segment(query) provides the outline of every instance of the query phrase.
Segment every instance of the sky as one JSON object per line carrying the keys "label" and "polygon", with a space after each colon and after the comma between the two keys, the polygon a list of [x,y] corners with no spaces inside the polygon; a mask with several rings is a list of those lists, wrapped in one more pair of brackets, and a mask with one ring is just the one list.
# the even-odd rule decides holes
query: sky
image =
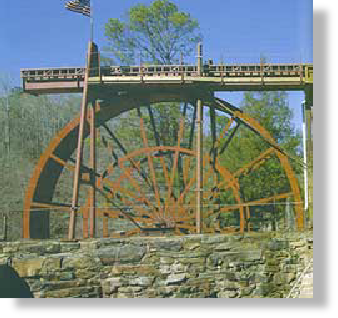
{"label": "sky", "polygon": [[[199,21],[203,40],[205,59],[213,58],[217,62],[222,57],[225,63],[230,62],[258,62],[262,53],[270,62],[313,62],[312,18],[313,10],[312,0],[207,0],[172,0],[182,11],[189,12],[191,16]],[[90,32],[89,18],[65,9],[63,0],[18,0],[14,1],[4,1],[0,9],[0,40],[1,45],[0,74],[9,75],[15,85],[21,85],[20,74],[20,68],[79,66],[85,65],[85,55]],[[92,0],[94,11],[94,40],[101,48],[106,45],[104,33],[104,26],[110,18],[121,18],[131,6],[140,3],[150,4],[153,0]],[[294,112],[295,118],[294,122],[299,129],[301,121],[301,109],[300,105],[305,95],[301,92],[291,92],[290,97],[290,105]],[[220,96],[239,106],[243,94],[235,93],[222,93]]]}

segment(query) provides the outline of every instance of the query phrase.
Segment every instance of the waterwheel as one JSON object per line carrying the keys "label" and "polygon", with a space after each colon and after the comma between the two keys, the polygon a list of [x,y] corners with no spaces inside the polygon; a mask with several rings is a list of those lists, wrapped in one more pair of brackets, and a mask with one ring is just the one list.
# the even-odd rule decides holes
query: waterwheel
{"label": "waterwheel", "polygon": [[[265,220],[265,214],[276,219],[277,211],[276,206],[285,206],[286,202],[295,202],[292,209],[295,226],[301,231],[304,221],[300,193],[296,177],[287,156],[270,135],[258,122],[227,102],[208,94],[197,98],[203,101],[204,111],[202,127],[204,143],[198,146],[203,160],[201,171],[203,178],[203,187],[199,189],[196,182],[197,176],[196,116],[197,102],[196,91],[170,90],[160,90],[156,93],[108,95],[92,96],[92,102],[95,106],[95,126],[93,112],[88,112],[84,129],[84,160],[80,172],[79,208],[76,213],[76,237],[89,237],[89,211],[95,204],[95,236],[112,237],[139,235],[184,235],[198,232],[197,225],[202,233],[219,233],[253,231],[262,229],[257,219]],[[39,160],[27,189],[24,205],[23,236],[29,238],[66,237],[69,219],[80,117],[73,120],[57,134]],[[89,135],[91,127],[95,127],[98,158],[95,169],[85,164],[89,154]],[[260,146],[255,148],[251,156],[241,156],[241,150],[248,146],[246,142],[249,133],[260,139]],[[159,117],[158,107],[168,107],[175,115],[171,121]],[[272,183],[269,173],[272,167],[279,177]],[[262,190],[247,194],[248,185],[255,189],[259,183]],[[196,208],[199,204],[201,225],[196,217]],[[95,202],[89,195],[90,190],[95,193]]]}

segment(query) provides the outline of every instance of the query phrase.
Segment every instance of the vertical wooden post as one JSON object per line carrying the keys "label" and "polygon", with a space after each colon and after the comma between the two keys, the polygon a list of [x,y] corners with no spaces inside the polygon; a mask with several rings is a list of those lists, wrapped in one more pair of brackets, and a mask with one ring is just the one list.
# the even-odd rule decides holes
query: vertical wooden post
{"label": "vertical wooden post", "polygon": [[89,235],[92,239],[95,235],[95,213],[96,215],[95,206],[96,204],[95,199],[95,195],[96,173],[96,141],[95,143],[96,137],[95,116],[95,112],[97,108],[97,100],[92,105],[91,111],[90,122],[90,151],[89,166],[92,171],[90,179],[91,186],[88,191],[89,205],[89,217],[90,221],[89,226],[90,226]]}
{"label": "vertical wooden post", "polygon": [[80,180],[80,168],[82,163],[83,155],[84,128],[87,116],[88,100],[88,81],[90,65],[91,54],[92,54],[93,43],[89,41],[87,60],[87,65],[84,80],[83,95],[81,109],[78,138],[78,144],[77,151],[76,164],[74,174],[73,191],[72,206],[70,215],[68,236],[69,240],[74,238],[75,222],[76,213],[78,209],[79,184]]}
{"label": "vertical wooden post", "polygon": [[199,42],[197,48],[197,71],[200,77],[201,76],[203,75],[203,46],[201,42]]}
{"label": "vertical wooden post", "polygon": [[304,155],[306,164],[305,172],[306,184],[304,185],[306,188],[306,201],[305,208],[308,215],[308,220],[309,224],[306,225],[310,228],[314,227],[313,226],[313,152],[312,129],[312,122],[313,92],[313,87],[308,84],[305,88],[305,105],[303,105],[303,126],[305,138],[303,146],[306,150]]}
{"label": "vertical wooden post", "polygon": [[197,104],[196,129],[196,191],[196,233],[198,234],[202,232],[202,224],[203,202],[203,108],[202,101],[198,99]]}

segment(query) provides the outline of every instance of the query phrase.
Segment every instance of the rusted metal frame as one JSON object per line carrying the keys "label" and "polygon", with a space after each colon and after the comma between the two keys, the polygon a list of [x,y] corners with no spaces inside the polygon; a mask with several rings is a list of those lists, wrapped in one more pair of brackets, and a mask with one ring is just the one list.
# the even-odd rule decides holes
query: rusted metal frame
{"label": "rusted metal frame", "polygon": [[[109,218],[107,214],[106,213],[102,213],[102,234],[103,238],[105,238],[109,237]],[[98,216],[100,216],[99,214]]]}
{"label": "rusted metal frame", "polygon": [[32,202],[31,205],[31,207],[41,209],[55,209],[66,210],[64,209],[69,208],[72,206],[71,204],[55,202]]}
{"label": "rusted metal frame", "polygon": [[133,157],[137,156],[143,153],[147,153],[146,154],[155,152],[159,151],[158,152],[162,151],[162,152],[166,151],[170,151],[173,152],[178,151],[182,153],[184,153],[188,155],[195,155],[195,152],[191,150],[184,148],[180,147],[168,146],[160,146],[158,147],[154,147],[144,148],[138,149],[134,151],[129,153],[125,156],[119,159],[121,160],[118,161],[122,162],[126,161]]}
{"label": "rusted metal frame", "polygon": [[234,177],[236,177],[242,174],[247,173],[250,171],[251,173],[251,168],[253,167],[266,158],[270,156],[274,153],[275,153],[275,149],[271,147],[270,147],[258,156],[258,157],[251,161],[243,167],[239,169],[235,172],[233,174]]}
{"label": "rusted metal frame", "polygon": [[250,117],[239,109],[227,102],[225,102],[218,98],[215,98],[215,102],[221,106],[221,109],[235,117],[236,120],[239,121],[247,127],[257,135],[263,138],[269,145],[273,147],[279,152],[283,154],[289,158],[295,161],[303,167],[303,162],[297,158],[289,154],[276,143],[268,131],[267,131],[254,119]]}
{"label": "rusted metal frame", "polygon": [[[189,182],[186,186],[184,190],[181,194],[179,198],[179,203],[182,204],[183,204],[183,200],[185,196],[192,186],[196,181],[196,172],[193,177],[189,180]],[[196,204],[197,203],[195,203],[194,208]]]}
{"label": "rusted metal frame", "polygon": [[[160,212],[162,208],[161,205],[159,192],[157,184],[155,171],[153,161],[153,155],[152,157],[148,151],[147,156],[148,160],[148,164],[152,181],[152,184],[155,195],[155,197],[157,204],[157,208]],[[144,122],[139,109],[138,108],[140,119],[140,127],[141,135],[145,149],[149,147],[148,142],[148,138],[147,138],[144,126]]]}
{"label": "rusted metal frame", "polygon": [[132,171],[133,168],[131,167],[127,169],[124,167],[122,162],[119,163],[119,167],[121,170],[122,168],[125,175],[130,182],[133,187],[142,195],[145,197],[144,192],[142,190],[142,186],[138,184],[136,180],[131,176],[130,171]]}
{"label": "rusted metal frame", "polygon": [[272,197],[264,198],[255,201],[240,203],[242,204],[231,205],[224,207],[220,209],[220,212],[228,212],[237,209],[241,207],[245,207],[256,206],[261,204],[268,203],[272,201],[290,197],[291,196],[294,194],[291,192],[286,192],[288,193],[284,193],[273,196]]}
{"label": "rusted metal frame", "polygon": [[114,233],[109,236],[113,238],[128,237],[141,232],[141,228],[136,228],[122,233]]}
{"label": "rusted metal frame", "polygon": [[[182,161],[183,161],[181,154],[178,159],[178,168],[180,176],[182,176],[182,187],[184,190],[185,186],[185,181],[183,169],[183,165]],[[186,113],[188,104],[189,103],[185,102],[183,107],[183,111],[182,116],[184,120],[183,125],[185,125],[185,121]],[[183,139],[184,137],[184,132],[181,138]],[[181,183],[181,179],[180,177],[180,181]],[[180,188],[180,192],[181,194],[181,190]]]}
{"label": "rusted metal frame", "polygon": [[127,151],[116,136],[115,135],[109,128],[106,123],[103,123],[101,126],[106,130],[109,135],[118,146],[123,153],[124,155],[128,153]]}
{"label": "rusted metal frame", "polygon": [[[292,190],[294,197],[295,202],[300,202],[302,201],[299,188],[298,186],[297,179],[293,170],[286,156],[280,152],[276,152],[276,154],[285,170],[287,175],[290,182],[290,186]],[[304,230],[304,214],[303,205],[301,204],[296,204],[295,209],[295,215],[297,222],[297,229],[301,231]]]}
{"label": "rusted metal frame", "polygon": [[236,133],[240,125],[239,121],[238,123],[237,121],[235,128],[233,128],[230,134],[230,135],[222,146],[219,152],[220,155],[223,154],[226,149],[232,140]]}
{"label": "rusted metal frame", "polygon": [[[111,199],[111,197],[109,196],[115,196],[114,195],[111,191],[110,194],[111,195],[103,194],[109,203],[113,204],[114,208],[119,209],[121,213],[133,223],[136,227],[140,228],[139,224],[133,220],[133,218],[121,208],[117,206],[115,206],[115,202]],[[120,201],[122,201],[124,205],[125,204],[132,205],[134,206],[133,202],[127,200],[122,197],[120,197]],[[141,208],[136,206],[135,206],[135,208]],[[145,213],[146,215],[146,212]]]}
{"label": "rusted metal frame", "polygon": [[110,151],[111,151],[111,154],[115,160],[116,165],[117,165],[119,157],[118,156],[113,149],[113,147],[109,144],[104,137],[103,135],[101,138],[101,139],[105,148]]}
{"label": "rusted metal frame", "polygon": [[[218,189],[221,190],[220,189],[223,185],[227,185],[222,189],[225,191],[231,188],[233,192],[237,201],[240,202],[240,198],[238,194],[239,190],[239,181],[225,168],[220,165],[218,161],[216,163],[216,168],[220,173],[225,181],[222,182],[218,184]],[[221,191],[217,192],[212,195],[216,198],[220,196]]]}
{"label": "rusted metal frame", "polygon": [[213,159],[212,162],[214,170],[215,170],[215,164],[216,158],[218,154],[218,150],[216,146],[216,121],[215,108],[212,104],[210,107],[210,124],[211,128],[212,144],[213,145],[209,153],[213,155]]}
{"label": "rusted metal frame", "polygon": [[[172,168],[170,180],[170,186],[168,190],[168,202],[173,195],[174,195],[174,190],[173,192],[175,178],[176,170],[177,165],[178,167],[178,162],[180,153],[179,149],[181,149],[180,145],[181,143],[181,138],[183,137],[184,129],[184,118],[181,117],[180,120],[179,131],[177,143],[177,147],[175,151],[174,158],[173,166]],[[174,204],[177,206],[178,202],[178,200],[175,200]]]}
{"label": "rusted metal frame", "polygon": [[74,172],[75,170],[75,166],[72,165],[66,162],[62,159],[58,157],[52,153],[51,155],[50,153],[50,158],[51,158],[58,163],[63,166],[67,168],[69,171]]}
{"label": "rusted metal frame", "polygon": [[189,149],[192,149],[193,145],[194,133],[196,121],[196,118],[197,108],[195,103],[194,108],[193,117],[192,119],[190,131],[189,142]]}
{"label": "rusted metal frame", "polygon": [[160,140],[158,132],[157,132],[155,123],[153,111],[152,112],[151,106],[148,105],[147,107],[150,119],[151,124],[153,129],[155,140],[156,146],[160,146]]}
{"label": "rusted metal frame", "polygon": [[[96,178],[100,178],[98,177],[102,176],[98,173],[93,171],[94,170],[87,166],[85,166],[82,162],[80,169],[81,175],[81,177],[80,181],[90,182],[90,178],[89,176],[94,174]],[[59,163],[63,166],[67,168],[68,170],[73,171],[75,170],[75,166],[73,166],[64,161],[58,157],[52,154],[50,157]],[[72,158],[67,159],[74,164],[77,162]]]}
{"label": "rusted metal frame", "polygon": [[221,140],[225,137],[229,130],[232,124],[235,119],[232,117],[231,117],[228,123],[223,129],[223,130],[220,135],[217,141],[216,142],[216,147],[220,148],[219,147],[221,143]]}
{"label": "rusted metal frame", "polygon": [[[164,175],[167,188],[167,191],[169,191],[170,185],[170,177],[168,171],[166,167],[165,160],[163,157],[160,157],[160,161],[162,166]],[[163,217],[165,217],[165,213],[169,208],[169,200],[165,200],[165,208],[163,212]]]}
{"label": "rusted metal frame", "polygon": [[[124,174],[136,190],[140,193],[141,197],[144,197],[143,202],[148,202],[148,206],[151,205],[150,201],[147,199],[141,187],[130,174],[131,169],[134,169],[131,167],[127,169],[124,167],[123,166],[124,161],[120,160],[119,164],[119,168],[122,169]],[[156,215],[159,216],[158,212],[153,212],[155,216]],[[121,191],[122,191],[120,187],[119,189]],[[140,164],[139,162],[138,165]],[[137,169],[137,166],[136,167]]]}
{"label": "rusted metal frame", "polygon": [[82,228],[83,238],[88,238],[89,236],[89,208],[87,204],[84,206],[80,207],[79,213],[82,214],[83,221],[82,224],[83,227]]}
{"label": "rusted metal frame", "polygon": [[57,148],[62,139],[66,137],[70,130],[74,129],[74,122],[78,123],[80,118],[76,118],[76,119],[66,126],[60,133],[55,136],[47,148],[41,156],[34,170],[32,177],[30,178],[29,185],[25,194],[24,206],[23,215],[23,238],[31,238],[30,227],[30,207],[34,197],[36,187],[37,187],[42,169],[46,166],[48,162],[51,158],[50,157],[54,152]]}
{"label": "rusted metal frame", "polygon": [[[108,133],[109,135],[118,146],[125,156],[126,155],[129,153],[127,151],[119,140],[115,135],[109,128],[106,124],[102,124],[102,125]],[[149,186],[150,184],[148,178],[141,169],[142,168],[137,168],[137,170],[141,177],[146,181]],[[136,163],[133,161],[135,160],[130,159],[131,164],[136,168]]]}
{"label": "rusted metal frame", "polygon": [[189,171],[191,157],[185,157],[183,160],[183,175],[184,185],[186,185],[188,181]]}
{"label": "rusted metal frame", "polygon": [[[118,180],[114,182],[106,179],[102,179],[102,182],[107,185],[110,186],[110,190],[112,189],[119,192],[129,196],[138,201],[145,204],[149,207],[151,207],[155,208],[151,202],[146,198],[145,197],[141,197],[124,188],[120,185],[120,183],[126,176],[129,180],[130,173],[127,174],[125,169],[123,175],[122,173]],[[131,168],[126,169],[131,172],[132,168]],[[139,191],[134,187],[138,192],[139,194]]]}
{"label": "rusted metal frame", "polygon": [[73,193],[72,206],[70,214],[68,236],[69,240],[74,238],[75,222],[75,216],[76,218],[75,212],[78,208],[78,201],[80,181],[80,168],[82,163],[83,157],[84,133],[84,128],[87,116],[88,100],[88,81],[90,69],[92,49],[93,49],[92,42],[89,42],[88,52],[87,59],[87,66],[85,74],[83,95],[81,111],[80,120],[78,142],[76,165],[74,174]]}
{"label": "rusted metal frame", "polygon": [[[125,216],[136,225],[138,226],[137,222],[134,221],[134,217],[130,216],[127,212],[123,211],[123,209],[119,207],[115,206],[115,202],[111,199],[114,197],[114,193],[109,189],[105,189],[106,191],[107,192],[101,191],[97,188],[98,191],[104,196],[106,200],[112,204],[113,204],[115,209],[118,209],[120,214]],[[134,206],[138,213],[142,215],[146,215],[149,219],[155,219],[153,215],[139,206],[135,205],[132,201],[127,200],[127,199],[120,196],[119,195],[119,200],[123,202],[124,205],[133,206]],[[102,208],[98,210],[111,210],[111,208]]]}

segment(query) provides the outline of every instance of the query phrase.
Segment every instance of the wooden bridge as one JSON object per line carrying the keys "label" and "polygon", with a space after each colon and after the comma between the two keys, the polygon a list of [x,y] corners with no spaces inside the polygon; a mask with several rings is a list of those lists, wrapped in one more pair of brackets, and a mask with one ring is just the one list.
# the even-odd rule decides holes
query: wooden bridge
{"label": "wooden bridge", "polygon": [[[93,57],[92,55],[88,82],[89,86],[109,86],[110,91],[123,91],[135,88],[180,88],[201,88],[216,91],[235,91],[282,90],[305,91],[307,86],[313,86],[313,63],[265,63],[262,59],[261,63],[223,64],[214,65],[211,59],[207,64],[203,63],[202,57],[197,58],[197,65],[148,65],[126,66],[100,66],[100,59],[97,47],[94,43]],[[83,92],[86,67],[64,67],[62,68],[39,68],[21,69],[24,90],[32,94],[55,93]]]}

